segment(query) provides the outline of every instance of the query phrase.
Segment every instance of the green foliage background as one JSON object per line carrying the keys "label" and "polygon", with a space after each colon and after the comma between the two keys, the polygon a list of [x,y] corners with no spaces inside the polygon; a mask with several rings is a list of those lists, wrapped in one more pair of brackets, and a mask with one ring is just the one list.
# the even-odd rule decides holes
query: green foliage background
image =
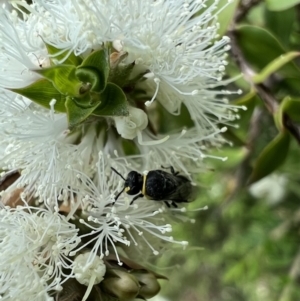
{"label": "green foliage background", "polygon": [[[187,250],[167,251],[156,265],[163,268],[158,272],[164,273],[170,280],[162,283],[163,287],[161,295],[170,300],[205,301],[279,301],[300,300],[300,155],[299,148],[300,134],[300,0],[273,0],[257,1],[235,1],[222,12],[220,18],[220,33],[229,35],[232,40],[232,50],[229,56],[228,76],[243,75],[228,88],[233,90],[242,89],[243,93],[239,98],[233,97],[232,102],[246,106],[249,110],[240,112],[239,128],[230,128],[226,136],[234,144],[216,152],[218,156],[229,157],[226,162],[206,160],[210,168],[204,173],[199,175],[200,193],[198,200],[190,205],[191,210],[208,205],[208,210],[189,213],[197,219],[195,224],[181,223],[176,226],[176,236],[191,243]],[[227,1],[221,0],[220,7]]]}

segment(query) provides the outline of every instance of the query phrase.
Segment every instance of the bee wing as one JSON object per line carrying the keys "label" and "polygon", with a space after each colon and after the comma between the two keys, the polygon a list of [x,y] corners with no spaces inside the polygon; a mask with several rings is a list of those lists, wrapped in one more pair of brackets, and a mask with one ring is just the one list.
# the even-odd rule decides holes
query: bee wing
{"label": "bee wing", "polygon": [[181,202],[185,202],[194,200],[196,198],[198,190],[196,186],[193,186],[191,182],[184,176],[179,175],[177,176],[173,176],[175,175],[167,174],[169,175],[165,175],[173,185],[174,189],[170,191],[169,192],[166,196],[166,199],[169,199],[179,203]]}
{"label": "bee wing", "polygon": [[169,199],[179,203],[182,202],[189,202],[194,200],[197,194],[197,190],[195,186],[192,186],[190,182],[188,184],[188,182],[186,183],[182,183],[173,193],[168,196]]}

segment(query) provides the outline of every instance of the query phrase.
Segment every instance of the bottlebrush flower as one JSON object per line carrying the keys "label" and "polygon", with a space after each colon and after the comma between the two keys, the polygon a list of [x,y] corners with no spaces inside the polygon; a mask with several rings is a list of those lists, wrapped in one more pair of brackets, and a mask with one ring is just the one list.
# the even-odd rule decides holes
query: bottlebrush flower
{"label": "bottlebrush flower", "polygon": [[[204,170],[203,159],[209,156],[209,148],[219,146],[225,142],[221,135],[226,125],[236,118],[236,107],[229,104],[225,96],[231,93],[220,88],[229,81],[223,80],[229,40],[225,37],[218,39],[218,1],[194,0],[147,0],[109,1],[33,0],[31,5],[24,1],[12,0],[13,9],[0,8],[0,162],[2,176],[9,178],[9,184],[1,193],[0,251],[2,256],[0,276],[0,300],[15,300],[22,290],[28,300],[46,300],[51,295],[62,301],[70,290],[74,298],[85,300],[90,295],[107,294],[111,297],[126,296],[126,280],[131,283],[132,297],[154,296],[159,289],[156,275],[150,272],[142,275],[138,272],[128,275],[137,265],[127,264],[121,268],[125,260],[121,254],[127,253],[129,257],[141,253],[146,261],[147,249],[157,256],[165,247],[167,242],[173,242],[185,247],[188,242],[172,239],[172,216],[181,220],[181,208],[167,208],[167,203],[141,198],[131,205],[131,199],[124,191],[124,181],[129,171],[146,172],[167,165],[192,181],[194,175]],[[151,290],[139,280],[146,277],[155,289]],[[6,262],[16,262],[18,272],[9,268]],[[30,279],[26,283],[19,280],[23,271]],[[11,173],[17,173],[16,178],[10,178]],[[9,230],[17,234],[10,237]]]}
{"label": "bottlebrush flower", "polygon": [[[207,137],[214,137],[220,123],[229,123],[236,115],[230,112],[235,109],[219,94],[228,94],[228,91],[218,91],[214,89],[223,84],[221,80],[224,71],[226,52],[229,46],[227,37],[211,43],[217,36],[217,1],[206,7],[206,1],[129,1],[125,4],[121,1],[58,1],[35,0],[30,6],[23,1],[11,1],[16,10],[10,11],[1,8],[0,19],[0,30],[1,40],[0,63],[3,69],[0,75],[1,118],[1,147],[6,150],[0,162],[2,170],[22,170],[21,176],[11,189],[22,187],[27,195],[36,195],[49,206],[58,206],[54,199],[69,187],[74,188],[79,184],[71,170],[79,170],[92,178],[98,152],[108,144],[111,151],[124,152],[123,139],[114,139],[114,146],[108,138],[118,133],[124,140],[132,140],[135,148],[143,153],[141,145],[159,145],[169,139],[168,134],[159,139],[159,125],[164,120],[155,120],[155,111],[162,110],[153,103],[156,98],[168,112],[179,115],[183,103],[187,108],[198,135],[202,141]],[[199,144],[193,147],[198,152]],[[150,137],[146,141],[141,137]]]}
{"label": "bottlebrush flower", "polygon": [[26,207],[11,208],[7,207],[0,210],[0,251],[2,255],[0,261],[0,278],[1,282],[0,289],[0,295],[2,300],[18,300],[23,293],[29,298],[35,300],[34,298],[40,296],[45,296],[45,293],[54,290],[61,290],[61,284],[68,278],[71,273],[72,263],[68,257],[71,250],[75,248],[80,241],[77,235],[78,231],[73,224],[68,223],[64,217],[58,214],[42,209],[24,206]]}
{"label": "bottlebrush flower", "polygon": [[[130,201],[128,197],[123,195],[116,201],[114,199],[120,189],[118,175],[111,173],[111,165],[127,168],[117,160],[113,161],[101,152],[98,159],[96,176],[94,182],[84,178],[79,174],[78,176],[85,185],[80,191],[87,193],[81,200],[83,209],[80,213],[80,222],[85,228],[86,233],[82,237],[92,236],[92,238],[73,252],[74,254],[92,243],[94,244],[90,261],[98,254],[103,257],[115,252],[116,257],[121,265],[118,255],[117,247],[121,245],[128,246],[132,244],[139,248],[145,249],[145,247],[149,248],[156,256],[159,253],[152,244],[148,241],[147,237],[152,236],[156,238],[155,244],[159,246],[161,241],[173,242],[186,246],[187,242],[176,242],[168,233],[172,233],[172,226],[167,221],[168,212],[164,208],[163,204],[159,202],[140,200],[133,206],[129,205]],[[125,185],[121,178],[121,186]],[[127,248],[123,247],[125,253]]]}

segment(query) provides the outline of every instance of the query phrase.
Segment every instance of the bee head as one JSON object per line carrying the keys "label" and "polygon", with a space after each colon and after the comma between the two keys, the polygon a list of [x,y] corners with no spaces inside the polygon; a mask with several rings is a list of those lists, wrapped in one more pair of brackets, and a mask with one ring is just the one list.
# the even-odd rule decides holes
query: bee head
{"label": "bee head", "polygon": [[130,171],[125,181],[125,192],[130,195],[134,195],[138,193],[142,190],[143,183],[143,179],[141,174],[135,171]]}

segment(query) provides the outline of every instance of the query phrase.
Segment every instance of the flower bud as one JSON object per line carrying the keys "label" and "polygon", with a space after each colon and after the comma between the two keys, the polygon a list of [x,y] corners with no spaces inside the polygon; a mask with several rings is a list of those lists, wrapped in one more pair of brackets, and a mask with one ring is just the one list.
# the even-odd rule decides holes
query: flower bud
{"label": "flower bud", "polygon": [[81,284],[88,286],[90,283],[91,279],[94,279],[92,284],[97,284],[101,282],[102,281],[106,271],[106,267],[103,261],[99,256],[94,256],[93,261],[89,262],[90,258],[90,252],[85,252],[87,253],[80,254],[75,258],[74,263],[74,272],[76,280]]}
{"label": "flower bud", "polygon": [[122,137],[126,139],[134,139],[137,135],[138,132],[144,130],[148,124],[148,118],[145,112],[140,109],[132,107],[129,107],[129,116],[114,117],[115,124],[118,132],[121,136]]}
{"label": "flower bud", "polygon": [[136,278],[132,275],[125,271],[119,270],[114,270],[114,274],[117,276],[113,276],[107,277],[101,282],[100,286],[103,291],[108,294],[120,300],[121,301],[130,301],[132,300],[138,295],[140,287],[138,282]]}
{"label": "flower bud", "polygon": [[157,280],[157,279],[154,274],[147,272],[132,272],[132,276],[133,274],[139,282],[140,286],[139,295],[140,296],[146,299],[148,299],[154,297],[159,292],[161,287]]}

